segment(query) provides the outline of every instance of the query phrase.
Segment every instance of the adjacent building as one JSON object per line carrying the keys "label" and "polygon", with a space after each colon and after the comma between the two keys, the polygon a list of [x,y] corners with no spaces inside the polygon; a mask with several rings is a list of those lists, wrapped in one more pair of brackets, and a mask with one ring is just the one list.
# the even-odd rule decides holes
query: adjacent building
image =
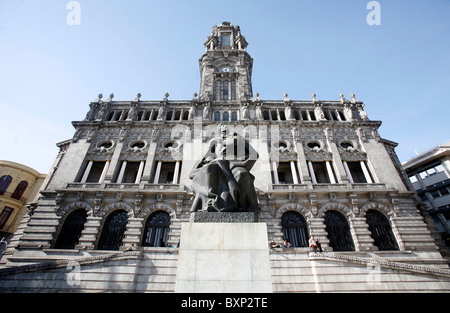
{"label": "adjacent building", "polygon": [[432,218],[439,233],[447,246],[446,254],[450,255],[448,248],[450,245],[450,140],[444,144],[433,148],[403,163],[402,164],[414,189],[422,201],[426,204],[428,213]]}
{"label": "adjacent building", "polygon": [[10,161],[0,160],[0,237],[6,238],[13,234],[16,231],[19,224],[26,212],[26,204],[34,201],[43,182],[46,176],[27,166]]}
{"label": "adjacent building", "polygon": [[[128,101],[115,101],[113,93],[106,97],[101,94],[92,102],[84,120],[72,122],[76,132],[72,138],[58,144],[60,150],[35,204],[30,207],[2,260],[0,291],[98,291],[173,292],[177,283],[178,244],[184,245],[180,224],[189,222],[195,194],[190,176],[193,167],[206,153],[210,143],[219,133],[219,125],[225,125],[228,132],[244,137],[258,155],[251,172],[260,209],[259,222],[266,223],[268,239],[278,242],[289,241],[292,248],[272,248],[269,253],[273,291],[446,291],[450,290],[450,272],[421,214],[421,205],[407,186],[408,180],[395,153],[396,143],[382,138],[378,132],[381,121],[370,120],[364,109],[364,103],[351,94],[348,100],[342,93],[333,100],[321,100],[313,93],[309,100],[292,100],[286,92],[278,99],[266,100],[253,90],[252,81],[253,60],[247,50],[248,44],[239,27],[226,21],[214,27],[204,43],[205,51],[199,61],[201,77],[199,93],[186,100],[171,100],[168,92],[160,100],[143,100],[141,94]],[[310,236],[320,239],[324,253],[312,253],[307,243]],[[82,278],[73,280],[72,269]]]}

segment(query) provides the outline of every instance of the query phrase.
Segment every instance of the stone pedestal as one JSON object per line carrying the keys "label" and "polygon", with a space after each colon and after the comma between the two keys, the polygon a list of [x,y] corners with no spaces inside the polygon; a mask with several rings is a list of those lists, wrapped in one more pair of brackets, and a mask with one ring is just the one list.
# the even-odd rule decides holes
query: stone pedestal
{"label": "stone pedestal", "polygon": [[197,223],[257,223],[259,219],[259,214],[252,212],[195,212],[190,215],[190,222]]}
{"label": "stone pedestal", "polygon": [[[266,223],[242,223],[238,222],[222,223],[192,222],[190,223],[182,223],[181,236],[175,291],[185,293],[257,293],[272,292],[272,284]],[[241,213],[229,213],[233,214],[243,214]]]}

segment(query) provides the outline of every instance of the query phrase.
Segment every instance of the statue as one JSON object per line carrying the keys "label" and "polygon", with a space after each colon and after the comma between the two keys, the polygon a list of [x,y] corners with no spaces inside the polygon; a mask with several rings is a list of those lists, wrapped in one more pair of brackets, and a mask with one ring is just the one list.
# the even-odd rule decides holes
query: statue
{"label": "statue", "polygon": [[242,119],[244,120],[248,120],[249,118],[249,116],[248,103],[243,103],[242,106]]}
{"label": "statue", "polygon": [[263,120],[263,115],[261,106],[263,105],[260,103],[256,103],[256,107],[255,111],[257,121],[258,120]]}
{"label": "statue", "polygon": [[292,112],[291,103],[289,102],[285,102],[285,112],[286,120],[293,120],[294,118]]}
{"label": "statue", "polygon": [[165,115],[166,111],[165,105],[166,104],[162,103],[158,111],[157,121],[158,120],[163,120],[165,119]]}
{"label": "statue", "polygon": [[192,205],[191,212],[203,211],[214,212],[260,212],[254,185],[254,176],[249,172],[258,158],[257,152],[249,145],[247,141],[236,133],[231,134],[227,134],[227,129],[225,125],[219,125],[220,135],[211,141],[207,152],[203,158],[195,165],[189,176],[193,181],[192,187],[196,194]]}
{"label": "statue", "polygon": [[202,116],[204,120],[208,120],[210,117],[210,103],[208,102],[207,101],[204,105]]}

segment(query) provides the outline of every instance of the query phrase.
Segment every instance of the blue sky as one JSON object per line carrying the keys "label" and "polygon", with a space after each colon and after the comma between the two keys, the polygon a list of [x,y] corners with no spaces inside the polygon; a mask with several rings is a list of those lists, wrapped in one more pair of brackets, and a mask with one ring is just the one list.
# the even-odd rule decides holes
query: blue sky
{"label": "blue sky", "polygon": [[69,0],[0,0],[0,131],[1,159],[23,163],[43,173],[49,172],[58,152],[55,143],[71,138],[74,132],[71,121],[84,119],[90,103],[102,92],[105,97],[114,92],[116,100],[133,100],[139,91],[143,100],[160,100],[167,91],[172,99],[190,99],[199,88],[200,81],[198,61],[204,51],[203,44],[213,25],[226,21],[239,25],[249,44],[248,51],[253,58],[253,89],[264,100],[282,99],[284,91],[294,100],[309,100],[313,91],[321,100],[338,100],[341,92],[349,99],[352,92],[363,102],[370,119],[384,122],[379,130],[382,137],[400,143],[396,149],[401,162],[415,156],[414,150],[421,153],[450,139],[450,1],[380,0],[381,25],[368,26],[366,18],[369,13],[366,0],[289,1],[243,0],[216,1],[212,0],[148,0],[79,0],[81,25],[69,26],[66,20],[71,11],[66,8]]}

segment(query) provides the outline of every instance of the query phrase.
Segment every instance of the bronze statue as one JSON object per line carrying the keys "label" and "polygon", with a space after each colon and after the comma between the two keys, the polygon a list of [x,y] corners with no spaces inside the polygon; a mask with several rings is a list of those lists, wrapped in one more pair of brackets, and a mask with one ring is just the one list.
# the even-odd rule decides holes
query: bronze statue
{"label": "bronze statue", "polygon": [[254,176],[249,172],[258,158],[257,152],[249,145],[247,141],[236,133],[231,134],[227,134],[227,129],[225,125],[219,125],[220,135],[211,141],[207,152],[203,158],[194,167],[189,176],[193,181],[192,187],[196,194],[192,205],[191,212],[203,211],[214,212],[260,212],[254,185]]}

